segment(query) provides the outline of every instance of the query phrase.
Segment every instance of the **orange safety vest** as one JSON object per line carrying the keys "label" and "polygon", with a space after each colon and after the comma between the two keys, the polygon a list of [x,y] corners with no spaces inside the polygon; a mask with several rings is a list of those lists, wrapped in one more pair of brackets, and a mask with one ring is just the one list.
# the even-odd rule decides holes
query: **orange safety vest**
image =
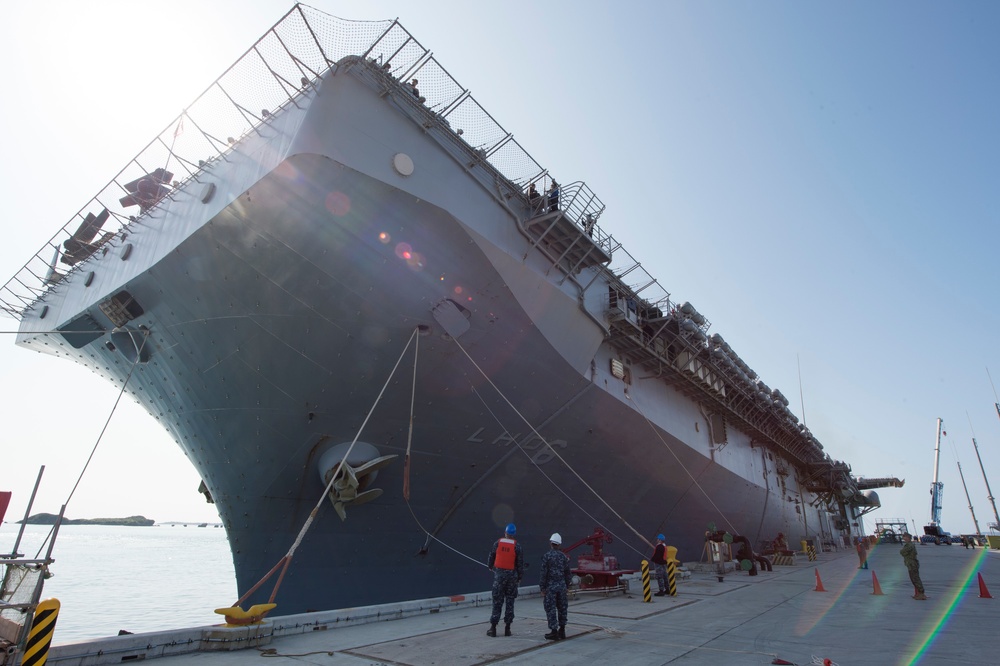
{"label": "orange safety vest", "polygon": [[498,542],[494,563],[495,568],[509,570],[514,570],[516,556],[515,549],[516,541],[512,539],[500,538]]}

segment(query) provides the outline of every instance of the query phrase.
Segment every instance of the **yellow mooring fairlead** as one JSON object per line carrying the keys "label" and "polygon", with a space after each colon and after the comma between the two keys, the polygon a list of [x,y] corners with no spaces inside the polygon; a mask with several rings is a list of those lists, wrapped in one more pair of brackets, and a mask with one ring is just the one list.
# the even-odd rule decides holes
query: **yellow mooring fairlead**
{"label": "yellow mooring fairlead", "polygon": [[37,606],[25,648],[24,656],[21,662],[22,666],[42,666],[46,661],[48,652],[51,644],[60,606],[58,599],[52,598],[41,601]]}

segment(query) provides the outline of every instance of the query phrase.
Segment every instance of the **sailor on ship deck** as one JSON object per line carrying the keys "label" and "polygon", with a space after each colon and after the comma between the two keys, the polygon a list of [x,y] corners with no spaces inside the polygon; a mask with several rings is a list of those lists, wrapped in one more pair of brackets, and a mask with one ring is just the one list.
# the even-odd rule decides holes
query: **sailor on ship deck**
{"label": "sailor on ship deck", "polygon": [[548,212],[554,212],[559,210],[559,202],[560,192],[558,183],[553,179],[547,194],[548,200]]}
{"label": "sailor on ship deck", "polygon": [[535,183],[531,183],[527,193],[528,200],[532,216],[538,213],[540,208],[539,201],[540,203],[541,196],[536,187]]}

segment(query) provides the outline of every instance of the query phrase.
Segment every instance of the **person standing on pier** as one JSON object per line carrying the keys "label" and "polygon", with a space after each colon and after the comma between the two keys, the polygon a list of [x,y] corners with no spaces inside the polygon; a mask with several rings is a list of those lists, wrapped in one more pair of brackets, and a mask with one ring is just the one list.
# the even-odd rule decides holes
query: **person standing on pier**
{"label": "person standing on pier", "polygon": [[569,557],[561,549],[562,540],[560,533],[554,533],[550,538],[550,550],[543,555],[539,586],[544,598],[543,604],[550,632],[543,637],[549,640],[560,640],[566,638],[565,627],[567,622],[568,606],[567,590],[572,581]]}
{"label": "person standing on pier", "polygon": [[653,596],[664,596],[668,593],[666,581],[666,567],[667,563],[666,556],[665,536],[662,533],[657,535],[657,542],[651,560],[654,566],[655,577],[660,590]]}
{"label": "person standing on pier", "polygon": [[868,565],[867,561],[868,555],[868,541],[863,537],[856,537],[855,540],[857,553],[859,558],[859,564],[858,569],[868,569]]}
{"label": "person standing on pier", "polygon": [[919,573],[919,565],[916,548],[909,533],[904,533],[902,537],[904,544],[900,551],[902,557],[915,591],[913,598],[916,600],[925,600],[927,599]]}
{"label": "person standing on pier", "polygon": [[519,584],[523,576],[524,564],[521,546],[515,541],[516,526],[512,522],[506,526],[504,536],[494,543],[488,557],[488,566],[494,573],[494,580],[492,588],[492,614],[490,620],[491,625],[486,636],[496,637],[496,630],[501,614],[501,610],[506,606],[504,617],[505,625],[505,636],[511,636],[511,624],[514,618],[514,603],[517,596]]}

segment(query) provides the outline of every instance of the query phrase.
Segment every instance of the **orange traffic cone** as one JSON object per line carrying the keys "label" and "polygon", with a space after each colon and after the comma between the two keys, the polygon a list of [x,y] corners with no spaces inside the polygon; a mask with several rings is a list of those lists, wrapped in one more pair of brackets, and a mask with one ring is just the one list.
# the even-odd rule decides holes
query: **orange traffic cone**
{"label": "orange traffic cone", "polygon": [[979,592],[979,597],[982,598],[992,598],[992,597],[987,588],[981,573],[978,574]]}
{"label": "orange traffic cone", "polygon": [[821,592],[826,592],[825,588],[824,588],[817,568],[816,570],[815,568],[816,587],[814,591]]}
{"label": "orange traffic cone", "polygon": [[872,595],[884,595],[876,575],[874,571],[872,571],[873,586],[873,590]]}

